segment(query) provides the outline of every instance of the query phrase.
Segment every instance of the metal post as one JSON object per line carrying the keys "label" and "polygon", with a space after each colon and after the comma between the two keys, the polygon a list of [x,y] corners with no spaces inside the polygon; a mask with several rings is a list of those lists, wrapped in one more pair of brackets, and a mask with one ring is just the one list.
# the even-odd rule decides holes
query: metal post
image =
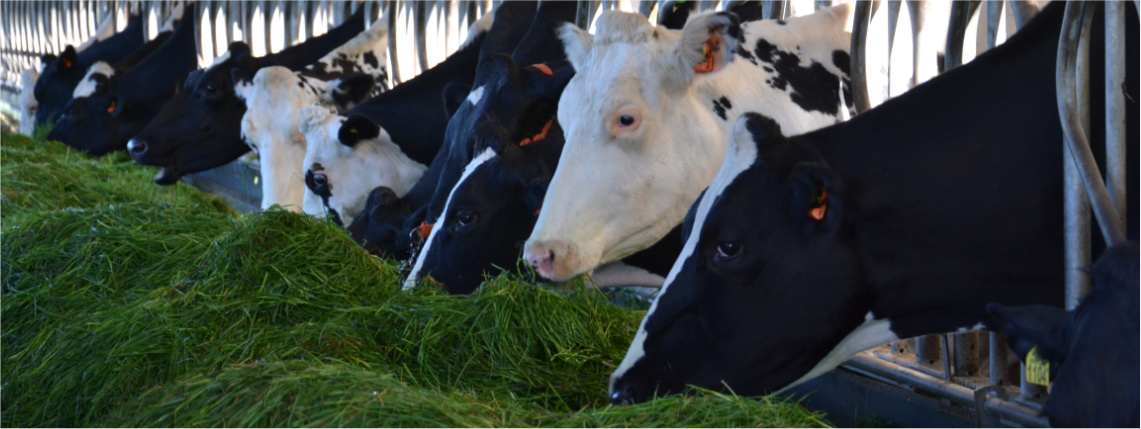
{"label": "metal post", "polygon": [[389,4],[388,26],[390,35],[388,38],[388,56],[391,66],[388,73],[391,77],[391,83],[390,88],[402,82],[399,70],[396,38],[397,40],[397,24],[400,7],[398,1],[394,1]]}
{"label": "metal post", "polygon": [[976,0],[969,1],[960,1],[952,2],[950,14],[950,20],[946,42],[944,65],[944,71],[948,71],[963,64],[962,63],[963,47],[966,30],[972,17],[979,6],[980,2]]}
{"label": "metal post", "polygon": [[857,2],[855,6],[851,37],[850,51],[851,91],[853,105],[858,115],[859,114],[871,109],[866,77],[867,72],[866,65],[866,45],[868,28],[871,16],[871,2]]}
{"label": "metal post", "polygon": [[985,6],[987,14],[986,37],[986,46],[988,50],[993,48],[997,43],[997,35],[1000,30],[999,26],[1003,12],[1003,1],[988,0]]}
{"label": "metal post", "polygon": [[975,375],[979,369],[979,354],[978,331],[972,331],[970,332],[952,334],[953,362],[954,366],[953,371],[955,375],[966,376]]}
{"label": "metal post", "polygon": [[916,338],[916,362],[922,364],[930,365],[936,363],[940,358],[940,344],[939,335],[925,335]]}
{"label": "metal post", "polygon": [[431,8],[429,2],[422,1],[414,3],[412,11],[413,15],[414,31],[416,41],[417,57],[420,67],[421,73],[429,69],[430,67],[427,54],[427,23]]}
{"label": "metal post", "polygon": [[990,350],[989,359],[989,377],[991,385],[1006,385],[1007,373],[1007,358],[1009,350],[1006,343],[1001,336],[1001,335],[995,332],[989,332],[989,346]]}
{"label": "metal post", "polygon": [[578,0],[576,19],[576,25],[580,28],[589,31],[594,15],[599,5],[597,0]]}
{"label": "metal post", "polygon": [[1125,3],[1111,1],[1105,3],[1105,58],[1106,76],[1105,81],[1106,113],[1106,185],[1109,196],[1114,206],[1116,215],[1124,223],[1126,219],[1126,161],[1126,138],[1125,95],[1122,89],[1125,81]]}

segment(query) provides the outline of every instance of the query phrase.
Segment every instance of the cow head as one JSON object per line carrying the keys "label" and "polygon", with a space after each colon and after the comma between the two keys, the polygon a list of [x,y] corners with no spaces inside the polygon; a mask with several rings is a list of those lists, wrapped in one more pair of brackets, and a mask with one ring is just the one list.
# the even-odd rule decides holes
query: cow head
{"label": "cow head", "polygon": [[1007,307],[995,304],[988,305],[988,311],[1013,350],[1025,361],[1032,348],[1037,347],[1037,355],[1049,362],[1052,390],[1043,409],[1053,427],[1116,427],[1137,426],[1139,417],[1137,380],[1139,373],[1139,345],[1138,250],[1136,242],[1110,248],[1090,269],[1095,286],[1075,310],[1067,312],[1060,308],[1047,306]]}
{"label": "cow head", "polygon": [[123,99],[112,93],[102,93],[73,99],[67,104],[63,114],[58,120],[47,137],[50,140],[56,140],[95,156],[100,156],[113,151],[124,149],[130,130],[123,129],[127,117],[137,114],[145,114],[131,100]]}
{"label": "cow head", "polygon": [[38,107],[38,103],[35,98],[34,93],[34,87],[39,76],[38,70],[23,70],[21,73],[21,90],[19,98],[20,118],[20,133],[29,136],[34,135],[35,125],[35,118]]}
{"label": "cow head", "polygon": [[79,62],[78,54],[74,46],[68,45],[58,57],[52,56],[44,57],[44,66],[34,86],[34,95],[39,105],[35,118],[36,125],[44,125],[52,123],[61,115],[66,104],[71,98],[74,87],[82,78],[87,70]]}
{"label": "cow head", "polygon": [[[659,296],[648,311],[624,359],[611,378],[611,401],[618,403],[641,402],[658,395],[683,392],[688,385],[719,390],[727,386],[742,395],[768,394],[837,365],[853,353],[894,339],[885,322],[865,316],[868,300],[854,254],[844,242],[844,187],[815,154],[783,138],[775,121],[749,112],[735,122],[725,163],[685,220],[685,245],[669,274]],[[815,262],[828,260],[827,267]]]}
{"label": "cow head", "polygon": [[492,274],[499,269],[513,269],[519,259],[522,244],[533,227],[564,141],[560,131],[555,124],[543,138],[525,140],[523,145],[506,142],[506,131],[476,144],[477,156],[466,166],[460,179],[449,193],[445,206],[430,233],[405,284],[405,289],[414,287],[421,276],[430,276],[452,293],[466,294],[476,290],[486,274]]}
{"label": "cow head", "polygon": [[[561,162],[564,166],[555,174],[538,223],[526,245],[525,256],[541,276],[559,282],[606,262],[621,258],[651,245],[681,221],[688,204],[709,181],[720,158],[705,154],[714,149],[703,143],[721,140],[717,118],[704,112],[710,108],[697,100],[693,86],[720,72],[730,60],[742,34],[734,15],[727,13],[704,14],[693,19],[679,32],[652,26],[641,15],[609,11],[599,18],[596,37],[568,24],[560,30],[567,56],[577,72],[568,84],[559,103],[558,118],[566,133],[567,143]],[[584,196],[582,189],[601,189]],[[700,75],[693,67],[707,67]]]}
{"label": "cow head", "polygon": [[265,61],[253,57],[248,46],[241,42],[233,42],[224,56],[218,58],[209,68],[191,73],[180,90],[151,121],[128,145],[129,154],[140,164],[163,167],[154,180],[159,185],[170,185],[186,174],[220,166],[237,158],[250,149],[240,141],[240,119],[245,111],[245,104],[235,96],[234,89],[237,80],[249,80],[259,68],[268,65]]}
{"label": "cow head", "polygon": [[390,188],[381,186],[370,192],[363,211],[348,227],[349,232],[353,239],[368,252],[381,257],[402,260],[410,257],[411,239],[409,232],[413,227],[409,221],[413,218],[411,208],[408,203],[399,197]]}
{"label": "cow head", "polygon": [[391,139],[388,133],[364,117],[355,115],[344,118],[321,106],[311,106],[301,110],[300,129],[308,145],[303,163],[306,188],[303,204],[305,213],[321,216],[331,215],[338,225],[350,225],[363,209],[370,191],[378,186],[386,186],[402,197],[422,175],[426,167],[408,157]]}
{"label": "cow head", "polygon": [[365,98],[373,88],[374,80],[372,76],[362,75],[329,81],[303,77],[284,67],[270,66],[258,70],[251,81],[238,83],[235,87],[235,94],[246,102],[246,112],[241,121],[241,135],[246,144],[259,155],[263,192],[262,209],[276,204],[298,211],[302,209],[304,190],[303,162],[307,146],[304,135],[300,133],[299,117],[301,109],[319,103],[339,111],[348,109]]}

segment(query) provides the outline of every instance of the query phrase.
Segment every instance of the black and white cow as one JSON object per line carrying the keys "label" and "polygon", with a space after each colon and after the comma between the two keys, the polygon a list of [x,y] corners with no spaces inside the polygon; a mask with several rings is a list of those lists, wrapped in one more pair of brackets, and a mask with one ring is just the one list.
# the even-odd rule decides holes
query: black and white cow
{"label": "black and white cow", "polygon": [[264,210],[275,204],[301,213],[305,188],[303,163],[307,146],[304,135],[300,133],[299,116],[302,109],[317,103],[339,112],[351,108],[370,96],[387,90],[387,55],[388,39],[387,16],[382,16],[373,26],[317,62],[298,72],[279,66],[263,67],[251,79],[238,77],[234,93],[246,103],[246,111],[241,122],[242,138],[259,157],[262,192],[261,206]]}
{"label": "black and white cow", "polygon": [[641,15],[607,11],[598,20],[595,36],[568,24],[561,33],[567,56],[577,71],[560,100],[559,121],[568,136],[558,170],[549,187],[540,218],[525,247],[524,257],[541,276],[558,282],[649,247],[682,222],[686,210],[715,175],[725,153],[726,139],[734,119],[744,111],[758,110],[774,118],[790,133],[800,133],[836,123],[847,116],[849,30],[852,5],[835,6],[810,15],[782,21],[754,21],[741,24],[731,12],[706,13],[691,18],[680,32],[653,26]]}
{"label": "black and white cow", "polygon": [[1141,368],[1139,320],[1139,257],[1137,243],[1132,242],[1108,249],[1088,271],[1093,279],[1093,289],[1073,311],[1067,312],[1059,307],[1045,306],[1006,307],[999,305],[988,306],[988,311],[1011,348],[1025,361],[1029,352],[1037,346],[1036,354],[1049,363],[1050,394],[1042,410],[1053,427],[1138,427],[1141,416],[1139,393],[1141,389]]}
{"label": "black and white cow", "polygon": [[[552,75],[567,64],[554,62],[563,59],[562,50],[555,32],[558,26],[575,18],[576,5],[565,2],[542,2],[538,7],[522,40],[517,40],[510,57],[504,52],[484,56],[478,65],[474,82],[471,86],[456,84],[446,88],[445,97],[453,113],[444,134],[444,143],[425,173],[407,193],[396,199],[369,197],[377,204],[365,204],[369,215],[348,224],[350,231],[359,243],[379,255],[406,255],[409,250],[407,232],[413,227],[418,227],[419,241],[427,237],[450,192],[466,166],[476,154],[474,148],[481,133],[487,128],[480,125],[490,120],[520,139],[538,134],[548,121],[553,120],[558,96],[574,70],[570,69]],[[502,30],[497,38],[499,46],[506,46],[504,33],[518,33],[518,30]],[[502,7],[494,13],[499,23]],[[522,67],[530,64],[543,64],[533,67]]]}
{"label": "black and white cow", "polygon": [[240,76],[253,76],[259,68],[276,64],[292,70],[298,70],[317,61],[364,30],[364,8],[357,13],[329,32],[273,54],[258,58],[252,56],[249,46],[241,42],[232,43],[225,54],[215,60],[211,67],[191,73],[181,89],[128,144],[128,153],[140,164],[158,166],[162,168],[155,178],[156,184],[167,185],[175,183],[184,175],[217,167],[234,160],[250,150],[241,139],[241,119],[245,112],[245,103],[235,96],[233,75],[236,71]]}
{"label": "black and white cow", "polygon": [[[184,19],[179,22],[174,31],[160,46],[149,53],[142,53],[143,59],[120,75],[110,70],[101,70],[96,66],[88,76],[90,85],[78,88],[92,91],[86,95],[74,98],[68,103],[63,113],[47,137],[97,156],[126,148],[128,140],[148,123],[153,116],[175,93],[179,80],[197,67],[194,19]],[[194,5],[190,5],[190,13],[194,14]]]}
{"label": "black and white cow", "polygon": [[74,90],[91,65],[98,61],[104,61],[108,63],[116,63],[131,55],[146,42],[144,31],[145,20],[141,17],[133,17],[123,31],[105,39],[94,43],[80,52],[69,44],[58,57],[45,57],[45,64],[34,86],[34,96],[38,105],[35,117],[36,125],[46,125],[52,123],[61,115],[66,104],[72,97]]}
{"label": "black and white cow", "polygon": [[[465,100],[480,90],[470,88],[482,78],[478,67],[488,55],[512,52],[527,32],[536,14],[536,4],[529,2],[504,2],[474,25],[464,45],[444,62],[412,80],[396,87],[405,94],[403,100],[395,95],[379,97],[345,114],[346,118],[327,115],[316,119],[324,122],[324,134],[320,147],[308,135],[312,148],[304,163],[313,170],[305,205],[307,213],[318,215],[330,214],[343,225],[350,226],[364,208],[370,191],[377,187],[387,188],[402,198],[411,193],[403,202],[418,207],[435,191],[437,182],[448,180],[453,183],[459,172],[452,173],[449,169],[461,170],[470,158],[470,147],[456,148],[453,143],[457,127],[451,123],[463,120]],[[397,171],[414,171],[407,167],[411,160],[427,168],[414,175],[393,175]],[[423,94],[442,94],[443,102],[433,102]],[[473,35],[481,33],[486,29],[477,46],[471,43]],[[409,120],[417,116],[431,118],[432,122]],[[416,100],[407,100],[407,94],[416,94]],[[445,121],[436,126],[436,118]]]}
{"label": "black and white cow", "polygon": [[[961,66],[842,124],[786,139],[775,121],[755,112],[747,114],[735,123],[724,165],[686,218],[686,242],[659,296],[648,311],[624,359],[611,378],[611,400],[616,403],[641,402],[654,396],[682,392],[690,385],[751,395],[774,393],[822,374],[860,351],[900,338],[988,326],[987,303],[1010,305],[1062,305],[1064,284],[1062,135],[1055,96],[1055,65],[1063,5],[1053,3],[1006,43]],[[1131,96],[1128,115],[1137,115],[1137,23],[1130,19],[1125,91]],[[1128,199],[1132,240],[1137,238],[1137,168],[1130,162]],[[1129,124],[1128,159],[1137,159],[1137,123]],[[1100,28],[1094,28],[1090,52],[1098,52]]]}
{"label": "black and white cow", "polygon": [[169,39],[183,15],[186,5],[180,3],[175,5],[170,14],[164,22],[155,38],[149,41],[126,58],[116,63],[111,64],[105,61],[98,61],[89,67],[86,74],[73,90],[72,99],[86,97],[106,89],[108,82],[112,76],[120,75],[128,71],[148,56]]}

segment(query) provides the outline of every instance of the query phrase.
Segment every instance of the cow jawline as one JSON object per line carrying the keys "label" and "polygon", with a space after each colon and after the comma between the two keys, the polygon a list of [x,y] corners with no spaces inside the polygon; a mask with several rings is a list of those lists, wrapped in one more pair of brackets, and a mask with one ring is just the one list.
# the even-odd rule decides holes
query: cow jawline
{"label": "cow jawline", "polygon": [[171,167],[161,167],[159,172],[155,175],[154,180],[155,184],[165,186],[175,184],[182,176],[182,174],[178,173]]}

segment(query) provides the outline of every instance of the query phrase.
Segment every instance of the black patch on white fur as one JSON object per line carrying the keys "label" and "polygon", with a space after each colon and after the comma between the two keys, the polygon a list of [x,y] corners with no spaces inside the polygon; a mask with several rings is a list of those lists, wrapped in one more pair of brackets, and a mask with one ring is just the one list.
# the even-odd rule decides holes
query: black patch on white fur
{"label": "black patch on white fur", "polygon": [[732,108],[730,101],[727,97],[722,96],[719,100],[713,100],[713,108],[716,113],[724,120],[728,121],[727,111]]}
{"label": "black patch on white fur", "polygon": [[830,72],[821,64],[813,60],[808,67],[802,67],[800,57],[794,53],[780,50],[777,46],[763,39],[759,39],[756,44],[754,53],[760,61],[770,64],[774,68],[773,76],[765,81],[770,87],[783,91],[789,91],[791,100],[806,111],[815,111],[834,116],[839,115],[839,102],[841,87],[841,77]]}

